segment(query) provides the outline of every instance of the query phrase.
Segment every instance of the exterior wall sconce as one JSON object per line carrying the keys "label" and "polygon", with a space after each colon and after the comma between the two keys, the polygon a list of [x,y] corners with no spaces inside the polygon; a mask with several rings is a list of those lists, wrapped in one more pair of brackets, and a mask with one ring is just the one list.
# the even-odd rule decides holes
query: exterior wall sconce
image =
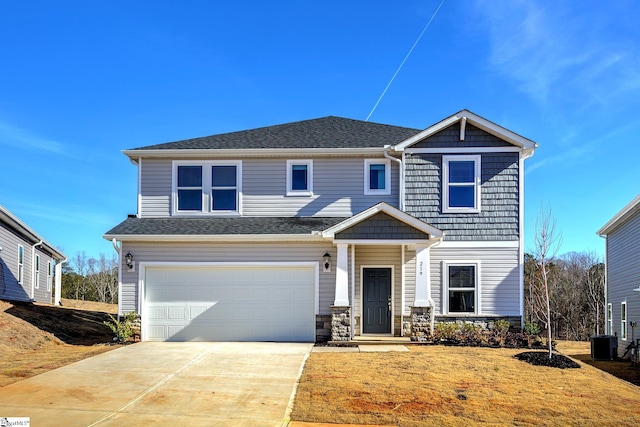
{"label": "exterior wall sconce", "polygon": [[323,256],[323,272],[330,272],[331,270],[331,256],[327,251]]}
{"label": "exterior wall sconce", "polygon": [[131,271],[133,270],[133,256],[129,251],[125,256],[125,260],[127,268]]}

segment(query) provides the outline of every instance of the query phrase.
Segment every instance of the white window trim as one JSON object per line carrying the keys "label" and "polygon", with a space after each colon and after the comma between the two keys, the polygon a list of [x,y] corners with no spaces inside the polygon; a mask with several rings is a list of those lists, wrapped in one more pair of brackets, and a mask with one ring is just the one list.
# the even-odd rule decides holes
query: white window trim
{"label": "white window trim", "polygon": [[52,263],[53,262],[49,261],[47,263],[47,291],[51,291],[52,285]]}
{"label": "white window trim", "polygon": [[[229,160],[213,161],[183,160],[185,161],[172,161],[172,214],[178,216],[182,215],[187,216],[198,216],[202,215],[211,216],[237,216],[242,214],[242,161]],[[202,211],[178,211],[177,171],[179,166],[202,166],[203,173],[202,182]],[[216,211],[212,210],[212,204],[211,195],[213,187],[211,183],[211,168],[214,166],[236,166],[236,198],[237,210]]]}
{"label": "white window trim", "polygon": [[625,341],[627,341],[628,337],[627,322],[628,316],[627,305],[627,301],[623,301],[622,303],[621,301],[621,311],[620,315],[621,323],[621,339]]}
{"label": "white window trim", "polygon": [[[364,195],[387,195],[391,194],[391,163],[389,159],[364,159]],[[385,167],[385,189],[370,189],[370,165],[376,165],[378,164],[383,164]]]}
{"label": "white window trim", "polygon": [[[22,284],[24,280],[24,248],[22,245],[18,245],[18,284]],[[22,260],[20,259],[21,257],[21,252],[22,254]]]}
{"label": "white window trim", "polygon": [[[481,155],[443,155],[442,160],[442,207],[443,213],[479,213],[481,210],[480,200],[481,202]],[[475,174],[474,179],[474,208],[460,207],[450,207],[449,204],[449,162],[453,161],[473,161],[474,163]]]}
{"label": "white window trim", "polygon": [[608,303],[607,306],[607,334],[612,335],[613,333],[613,312],[612,303]]}
{"label": "white window trim", "polygon": [[39,289],[40,285],[40,279],[39,281],[40,275],[40,257],[37,253],[35,256],[34,265],[34,273],[35,277],[34,279],[35,289]]}
{"label": "white window trim", "polygon": [[[443,302],[442,313],[462,316],[469,315],[478,315],[482,314],[480,292],[481,294],[481,261],[477,260],[465,261],[457,261],[442,261],[442,272],[443,294],[442,300]],[[475,312],[449,312],[449,266],[475,266],[475,287],[474,289],[475,293],[474,298]],[[455,290],[465,290],[471,288],[455,288]]]}
{"label": "white window trim", "polygon": [[[286,196],[313,196],[313,160],[286,160]],[[307,180],[308,186],[307,190],[292,190],[292,167],[295,165],[307,165]]]}

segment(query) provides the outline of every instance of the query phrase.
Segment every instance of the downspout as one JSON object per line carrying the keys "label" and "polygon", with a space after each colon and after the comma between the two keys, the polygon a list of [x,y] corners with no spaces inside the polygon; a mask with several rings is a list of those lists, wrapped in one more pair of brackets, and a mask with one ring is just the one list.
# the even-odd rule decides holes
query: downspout
{"label": "downspout", "polygon": [[117,317],[118,315],[118,321],[120,321],[121,312],[121,303],[122,299],[121,296],[122,284],[121,251],[121,246],[122,245],[118,246],[116,238],[112,238],[112,244],[114,249],[118,255],[118,312]]}
{"label": "downspout", "polygon": [[35,255],[36,246],[40,246],[43,244],[43,240],[40,240],[40,241],[32,246],[32,254],[31,261],[32,265],[31,290],[31,298],[32,302],[34,300],[35,290],[35,278],[36,274]]}
{"label": "downspout", "polygon": [[383,153],[384,157],[390,160],[397,162],[399,166],[399,204],[400,210],[404,211],[404,175],[403,164],[401,160],[392,156],[388,153],[391,148],[391,145],[385,145]]}
{"label": "downspout", "polygon": [[55,290],[54,305],[61,306],[61,284],[62,264],[66,263],[69,259],[65,258],[56,263],[55,270]]}

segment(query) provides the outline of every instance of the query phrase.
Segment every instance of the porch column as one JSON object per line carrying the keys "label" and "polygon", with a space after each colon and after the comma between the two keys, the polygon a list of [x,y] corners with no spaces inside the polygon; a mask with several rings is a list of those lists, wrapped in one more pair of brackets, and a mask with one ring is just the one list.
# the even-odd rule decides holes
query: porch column
{"label": "porch column", "polygon": [[62,261],[57,261],[54,268],[54,306],[61,306],[61,281],[62,267],[62,263],[66,261],[66,260]]}
{"label": "porch column", "polygon": [[428,245],[416,245],[416,269],[415,298],[413,306],[418,307],[427,307],[431,305],[430,274],[430,251]]}
{"label": "porch column", "polygon": [[348,291],[348,244],[341,244],[337,244],[336,278],[334,306],[346,307],[350,305]]}

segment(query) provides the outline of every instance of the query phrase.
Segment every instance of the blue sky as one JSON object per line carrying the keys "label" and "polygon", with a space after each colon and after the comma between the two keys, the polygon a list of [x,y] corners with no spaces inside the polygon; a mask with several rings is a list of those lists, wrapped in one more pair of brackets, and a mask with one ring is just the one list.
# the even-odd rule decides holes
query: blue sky
{"label": "blue sky", "polygon": [[[3,3],[0,7],[0,154],[2,169],[1,203],[70,257],[83,250],[91,257],[114,250],[101,236],[136,210],[136,169],[122,153],[122,149],[332,115],[364,120],[442,0],[275,2],[149,1],[28,1]],[[605,242],[594,233],[640,192],[640,117],[636,115],[640,100],[640,10],[632,0],[590,1],[446,0],[373,113],[370,121],[423,129],[464,108],[537,142],[540,148],[526,163],[526,249],[532,249],[535,220],[542,204],[551,209],[564,239],[560,252],[593,250],[602,256]]]}

